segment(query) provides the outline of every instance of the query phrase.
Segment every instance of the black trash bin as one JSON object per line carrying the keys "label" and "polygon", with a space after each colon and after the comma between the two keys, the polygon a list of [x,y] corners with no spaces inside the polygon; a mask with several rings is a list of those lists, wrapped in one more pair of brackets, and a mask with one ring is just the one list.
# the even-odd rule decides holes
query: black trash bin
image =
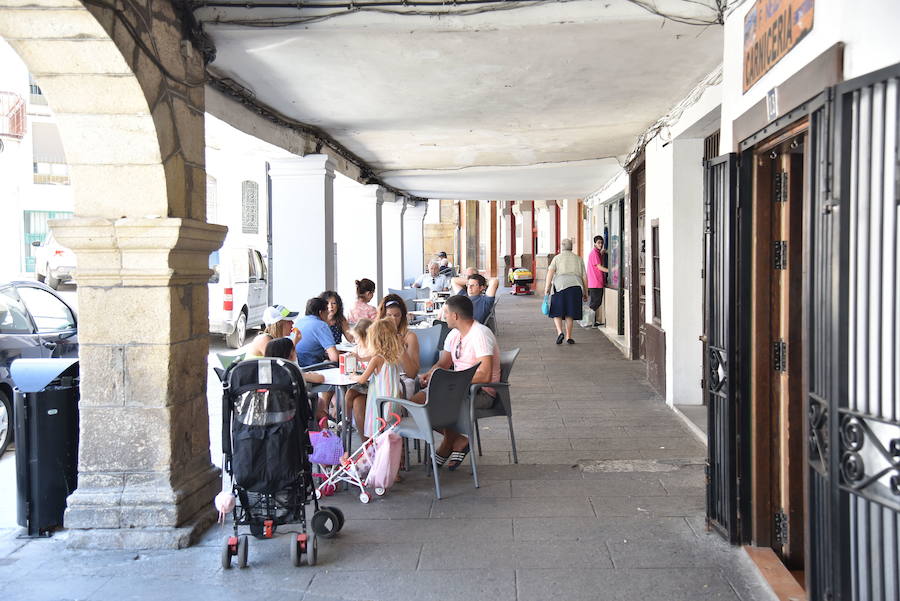
{"label": "black trash bin", "polygon": [[19,525],[26,528],[28,536],[47,536],[52,528],[62,526],[67,497],[77,488],[77,460],[79,429],[79,370],[78,359],[18,359],[11,364],[10,373],[15,385],[14,398],[17,487],[17,520]]}

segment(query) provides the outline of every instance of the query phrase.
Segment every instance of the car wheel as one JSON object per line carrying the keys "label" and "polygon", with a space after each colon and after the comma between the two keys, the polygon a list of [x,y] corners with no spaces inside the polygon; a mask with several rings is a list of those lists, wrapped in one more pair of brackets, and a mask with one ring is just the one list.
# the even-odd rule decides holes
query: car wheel
{"label": "car wheel", "polygon": [[239,316],[234,331],[230,334],[226,335],[226,344],[231,348],[236,349],[242,347],[244,344],[246,336],[247,324],[247,315],[242,311]]}
{"label": "car wheel", "polygon": [[10,400],[4,392],[0,390],[0,457],[5,452],[12,438],[13,430],[13,422],[12,405]]}

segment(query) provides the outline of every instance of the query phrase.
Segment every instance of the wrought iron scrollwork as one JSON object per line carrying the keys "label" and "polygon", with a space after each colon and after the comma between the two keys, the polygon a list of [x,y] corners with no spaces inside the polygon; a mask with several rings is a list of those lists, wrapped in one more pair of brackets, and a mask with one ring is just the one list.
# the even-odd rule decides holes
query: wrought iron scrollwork
{"label": "wrought iron scrollwork", "polygon": [[826,404],[813,395],[809,400],[807,413],[808,425],[808,446],[809,460],[822,474],[827,474],[828,470],[829,435],[829,412]]}
{"label": "wrought iron scrollwork", "polygon": [[723,351],[710,347],[709,350],[709,379],[711,392],[720,392],[725,385],[727,380],[726,361]]}
{"label": "wrought iron scrollwork", "polygon": [[841,440],[843,449],[853,452],[859,451],[864,445],[866,436],[863,425],[857,417],[850,415],[845,415],[841,423]]}
{"label": "wrought iron scrollwork", "polygon": [[[857,412],[842,411],[840,426],[840,447],[841,457],[840,472],[842,486],[859,495],[876,502],[889,505],[900,511],[900,437],[889,438],[884,436],[885,428],[900,428],[898,424],[872,416],[862,415]],[[810,409],[810,419],[813,412],[811,404]]]}

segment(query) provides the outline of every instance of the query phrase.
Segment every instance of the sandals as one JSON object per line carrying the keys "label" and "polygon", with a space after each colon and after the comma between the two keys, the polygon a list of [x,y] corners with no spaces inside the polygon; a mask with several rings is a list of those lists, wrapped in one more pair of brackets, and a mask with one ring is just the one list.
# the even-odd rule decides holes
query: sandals
{"label": "sandals", "polygon": [[563,333],[559,333],[556,339],[556,344],[558,345],[562,344],[565,338],[565,336]]}
{"label": "sandals", "polygon": [[[435,462],[438,468],[442,467],[450,458],[451,457],[446,457],[439,455],[436,451],[434,454],[435,460]],[[452,453],[451,456],[452,458]]]}
{"label": "sandals", "polygon": [[452,452],[449,458],[448,467],[448,471],[454,471],[462,464],[470,450],[468,443],[465,448],[461,451],[456,451]]}

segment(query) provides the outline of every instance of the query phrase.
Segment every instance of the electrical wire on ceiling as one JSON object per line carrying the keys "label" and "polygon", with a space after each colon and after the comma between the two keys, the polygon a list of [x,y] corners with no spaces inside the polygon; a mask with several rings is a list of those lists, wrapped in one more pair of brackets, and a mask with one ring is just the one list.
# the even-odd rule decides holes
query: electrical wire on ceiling
{"label": "electrical wire on ceiling", "polygon": [[669,128],[678,122],[686,110],[697,103],[708,88],[713,87],[721,83],[722,79],[722,65],[720,64],[716,69],[705,77],[677,104],[665,115],[654,123],[639,136],[632,150],[625,160],[625,166],[630,165],[634,160],[655,137],[660,136],[667,142],[671,141],[671,137],[665,135]]}
{"label": "electrical wire on ceiling", "polygon": [[[231,17],[220,15],[203,21],[207,23],[236,25],[250,27],[285,27],[319,22],[364,11],[403,16],[468,16],[493,12],[529,8],[543,4],[585,1],[581,0],[376,0],[353,2],[306,2],[302,1],[288,2],[239,2],[195,0],[192,5],[194,11],[204,8],[231,8],[249,11],[262,8],[289,9],[298,12],[295,16],[272,17]],[[702,0],[682,0],[706,8],[711,12],[709,18],[692,17],[664,12],[658,9],[654,0],[624,0],[662,19],[683,24],[706,27],[723,24],[726,12],[733,5],[742,3],[746,0],[711,0],[712,4]],[[303,10],[334,9],[328,13],[300,15]]]}

